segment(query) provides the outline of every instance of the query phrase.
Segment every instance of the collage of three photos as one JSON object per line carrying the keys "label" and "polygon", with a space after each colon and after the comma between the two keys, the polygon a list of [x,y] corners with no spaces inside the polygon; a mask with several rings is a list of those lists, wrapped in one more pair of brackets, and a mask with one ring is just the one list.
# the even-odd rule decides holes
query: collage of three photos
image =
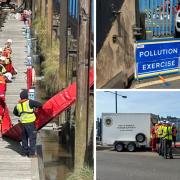
{"label": "collage of three photos", "polygon": [[180,159],[180,0],[0,0],[0,180],[180,180]]}
{"label": "collage of three photos", "polygon": [[95,102],[96,106],[95,116],[96,120],[96,180],[142,180],[147,179],[162,180],[179,179],[180,141],[180,115],[179,111],[180,83],[179,67],[180,57],[180,1],[172,0],[129,0],[109,1],[97,0],[96,3],[96,91],[96,98]]}

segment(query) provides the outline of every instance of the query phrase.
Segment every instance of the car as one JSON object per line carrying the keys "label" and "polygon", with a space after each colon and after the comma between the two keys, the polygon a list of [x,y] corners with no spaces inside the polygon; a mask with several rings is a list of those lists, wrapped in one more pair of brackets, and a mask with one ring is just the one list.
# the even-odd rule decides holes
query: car
{"label": "car", "polygon": [[180,10],[178,10],[175,18],[175,37],[180,37]]}

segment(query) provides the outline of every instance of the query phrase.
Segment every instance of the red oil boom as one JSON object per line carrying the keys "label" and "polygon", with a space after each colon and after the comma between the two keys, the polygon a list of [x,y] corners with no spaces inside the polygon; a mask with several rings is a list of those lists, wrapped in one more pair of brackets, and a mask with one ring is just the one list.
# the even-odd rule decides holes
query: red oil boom
{"label": "red oil boom", "polygon": [[[76,100],[76,83],[74,83],[70,85],[65,89],[61,91],[54,96],[46,102],[43,105],[41,109],[40,107],[36,113],[36,115],[37,119],[35,123],[36,125],[36,129],[38,130],[40,129],[48,123],[55,117],[70,107]],[[20,141],[22,136],[21,124],[19,123],[15,125],[12,124],[9,114],[8,108],[6,107],[5,106],[4,117],[3,115],[2,126],[2,135],[5,136],[6,136],[17,141]],[[94,70],[92,69],[90,70],[90,74],[89,83],[90,87],[93,86],[94,82]]]}

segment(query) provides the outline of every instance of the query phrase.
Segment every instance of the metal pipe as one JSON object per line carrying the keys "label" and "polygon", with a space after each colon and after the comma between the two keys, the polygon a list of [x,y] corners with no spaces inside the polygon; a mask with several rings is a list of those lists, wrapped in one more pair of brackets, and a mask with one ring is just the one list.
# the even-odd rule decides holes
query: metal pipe
{"label": "metal pipe", "polygon": [[115,113],[117,113],[117,91],[115,91]]}

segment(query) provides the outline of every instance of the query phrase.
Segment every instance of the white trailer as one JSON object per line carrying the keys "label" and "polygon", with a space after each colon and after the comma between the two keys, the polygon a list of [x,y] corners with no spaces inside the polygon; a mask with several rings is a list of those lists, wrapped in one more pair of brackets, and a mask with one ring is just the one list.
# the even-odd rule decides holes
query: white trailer
{"label": "white trailer", "polygon": [[103,113],[102,116],[102,145],[108,145],[112,146],[112,144],[119,153],[125,149],[126,149],[131,152],[136,150],[137,147],[150,147],[151,133],[151,129],[152,125],[158,122],[158,117],[159,116],[148,113]]}

